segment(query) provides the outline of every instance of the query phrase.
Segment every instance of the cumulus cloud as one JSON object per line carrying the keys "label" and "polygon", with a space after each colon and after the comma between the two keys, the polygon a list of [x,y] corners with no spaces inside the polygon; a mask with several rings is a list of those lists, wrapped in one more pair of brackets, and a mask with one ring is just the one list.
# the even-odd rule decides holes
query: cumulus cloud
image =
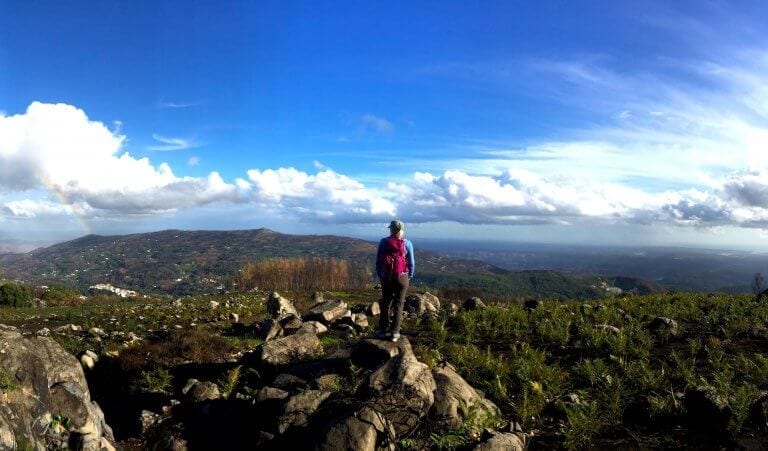
{"label": "cumulus cloud", "polygon": [[[83,111],[71,105],[33,102],[24,113],[0,118],[0,189],[9,192],[48,190],[72,204],[79,202],[91,207],[90,214],[144,213],[166,211],[223,200],[236,200],[237,190],[235,186],[224,182],[216,172],[204,178],[176,177],[168,164],[153,165],[148,158],[135,158],[123,149],[125,136],[109,130],[103,123],[90,120]],[[6,203],[6,211],[21,212],[19,205]],[[26,204],[27,211],[34,200],[30,199]],[[43,202],[37,207],[42,209],[47,205]]]}
{"label": "cumulus cloud", "polygon": [[393,202],[369,189],[361,183],[351,178],[328,169],[322,170],[315,174],[310,174],[291,168],[280,168],[263,170],[253,169],[247,172],[249,180],[253,183],[251,194],[253,201],[269,208],[283,209],[302,218],[333,222],[364,222],[380,220],[390,217],[396,213],[396,207]]}

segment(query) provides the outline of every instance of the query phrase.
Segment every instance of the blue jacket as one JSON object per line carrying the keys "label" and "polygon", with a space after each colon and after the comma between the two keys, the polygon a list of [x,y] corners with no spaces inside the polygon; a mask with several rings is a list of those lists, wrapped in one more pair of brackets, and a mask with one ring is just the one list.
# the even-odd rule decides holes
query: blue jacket
{"label": "blue jacket", "polygon": [[[406,253],[406,259],[408,266],[408,274],[409,278],[413,278],[415,271],[415,257],[412,243],[407,239],[405,239]],[[387,238],[382,238],[379,243],[376,258],[376,273],[380,279],[385,279],[389,276],[381,270],[380,263],[380,256],[385,250],[386,242]]]}

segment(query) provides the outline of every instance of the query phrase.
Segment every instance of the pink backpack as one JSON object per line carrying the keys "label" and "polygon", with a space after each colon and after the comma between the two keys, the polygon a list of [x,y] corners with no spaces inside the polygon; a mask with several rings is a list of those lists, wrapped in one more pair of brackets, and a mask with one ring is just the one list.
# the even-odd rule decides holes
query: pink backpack
{"label": "pink backpack", "polygon": [[406,254],[406,247],[404,239],[393,237],[386,238],[386,245],[384,251],[380,257],[380,266],[383,272],[387,274],[390,280],[394,280],[398,278],[400,274],[408,272],[408,266],[405,258]]}

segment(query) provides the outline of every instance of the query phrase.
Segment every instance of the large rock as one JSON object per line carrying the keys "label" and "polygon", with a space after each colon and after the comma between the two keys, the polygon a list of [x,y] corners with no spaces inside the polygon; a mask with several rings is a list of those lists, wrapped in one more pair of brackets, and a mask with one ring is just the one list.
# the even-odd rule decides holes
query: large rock
{"label": "large rock", "polygon": [[339,450],[362,451],[395,450],[396,434],[391,424],[379,413],[365,406],[353,415],[338,420],[332,423],[325,433],[316,448],[320,451],[335,451]]}
{"label": "large rock", "polygon": [[489,431],[486,435],[484,441],[476,445],[473,449],[473,451],[521,451],[525,450],[525,444],[519,433],[513,433],[509,432],[503,433],[493,431]]}
{"label": "large rock", "polygon": [[[371,374],[368,384],[372,408],[383,415],[386,419],[392,423],[399,436],[403,436],[417,427],[434,402],[435,381],[428,366],[418,361],[409,347],[401,349],[401,353],[391,358],[383,365]],[[408,342],[404,337],[401,341]]]}
{"label": "large rock", "polygon": [[331,394],[330,392],[318,390],[308,390],[299,393],[288,399],[278,420],[278,432],[282,434],[292,427],[298,427],[307,426],[312,415],[318,408]]}
{"label": "large rock", "polygon": [[305,316],[307,320],[316,320],[328,325],[345,316],[351,316],[351,313],[346,302],[339,300],[327,300],[319,303],[312,307],[309,312]]}
{"label": "large rock", "polygon": [[404,311],[417,315],[421,315],[428,312],[435,313],[440,310],[440,302],[438,298],[427,291],[425,294],[412,294],[407,297],[404,306]]}
{"label": "large rock", "polygon": [[407,339],[402,339],[395,343],[389,341],[373,339],[365,339],[359,341],[352,349],[350,358],[353,364],[357,366],[369,369],[375,369],[386,363],[392,358],[401,354],[407,354],[414,355],[411,346]]}
{"label": "large rock", "polygon": [[288,364],[292,362],[314,357],[322,353],[322,346],[316,334],[309,333],[300,333],[266,342],[261,345],[261,358],[262,362],[275,366]]}
{"label": "large rock", "polygon": [[267,312],[275,319],[290,315],[300,317],[295,307],[291,301],[281,296],[277,292],[273,292],[267,300]]}
{"label": "large rock", "polygon": [[[0,325],[0,373],[4,373],[11,383],[0,394],[0,449],[15,449],[18,443],[27,443],[31,449],[44,449],[52,443],[62,446],[67,445],[65,437],[80,437],[76,443],[71,443],[75,448],[87,450],[114,449],[112,431],[105,421],[100,407],[90,399],[90,395],[80,362],[49,337],[23,337],[16,328]],[[70,422],[53,430],[47,427],[53,423],[54,415],[69,418]]]}
{"label": "large rock", "polygon": [[275,319],[270,318],[263,321],[260,326],[261,338],[266,342],[270,341],[283,336],[284,334],[284,330],[279,321]]}
{"label": "large rock", "polygon": [[475,429],[468,432],[478,435],[481,429],[500,417],[501,413],[496,405],[482,396],[459,375],[453,366],[447,363],[441,363],[434,368],[432,372],[436,385],[431,415],[443,429],[458,429],[463,426],[472,425]]}
{"label": "large rock", "polygon": [[697,429],[705,429],[722,432],[726,429],[733,414],[731,409],[728,404],[728,400],[723,396],[719,395],[713,387],[703,386],[704,387],[689,388],[686,392],[683,401],[688,417],[690,427]]}

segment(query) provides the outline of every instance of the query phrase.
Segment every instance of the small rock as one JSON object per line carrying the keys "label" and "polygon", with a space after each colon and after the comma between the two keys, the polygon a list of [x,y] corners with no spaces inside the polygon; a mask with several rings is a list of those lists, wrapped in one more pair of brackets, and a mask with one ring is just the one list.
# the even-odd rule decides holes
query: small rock
{"label": "small rock", "polygon": [[317,389],[327,391],[338,391],[343,385],[343,379],[340,375],[336,374],[326,374],[313,379],[312,385]]}
{"label": "small rock", "polygon": [[603,324],[598,324],[600,325],[595,325],[595,329],[601,330],[607,332],[609,332],[615,335],[619,335],[621,332],[619,328],[611,325]]}
{"label": "small rock", "polygon": [[99,338],[103,338],[108,336],[108,335],[103,329],[95,327],[91,327],[88,331],[89,334],[94,337]]}
{"label": "small rock", "polygon": [[267,342],[283,336],[284,332],[278,321],[274,319],[266,319],[261,325],[260,329],[262,338],[266,342]]}
{"label": "small rock", "polygon": [[236,313],[232,312],[229,314],[229,318],[232,323],[239,323],[239,315]]}
{"label": "small rock", "polygon": [[524,308],[527,310],[534,310],[542,306],[543,305],[543,301],[534,299],[532,300],[526,300],[524,303]]}
{"label": "small rock", "polygon": [[302,324],[302,320],[298,317],[294,315],[289,315],[278,320],[280,325],[283,329],[285,335],[289,335],[295,333],[301,328]]}
{"label": "small rock", "polygon": [[218,387],[215,383],[207,381],[201,381],[203,382],[198,382],[192,385],[186,393],[189,399],[194,402],[199,402],[218,399],[221,397]]}
{"label": "small rock", "polygon": [[271,317],[276,319],[284,316],[291,315],[298,317],[300,316],[295,307],[291,301],[281,296],[277,292],[273,292],[267,300],[267,310]]}
{"label": "small rock", "polygon": [[312,307],[305,317],[309,320],[316,320],[328,325],[345,316],[351,316],[351,312],[345,302],[340,300],[331,300],[319,303]]}
{"label": "small rock", "polygon": [[486,308],[486,306],[482,300],[478,297],[472,297],[464,301],[463,305],[463,309],[468,311],[482,309]]}
{"label": "small rock", "polygon": [[379,316],[381,313],[381,308],[379,302],[373,302],[368,306],[367,313],[371,316]]}
{"label": "small rock", "polygon": [[260,403],[265,402],[271,400],[278,400],[285,399],[289,396],[288,392],[278,388],[268,387],[262,387],[258,392],[256,397],[256,401]]}
{"label": "small rock", "polygon": [[37,336],[41,336],[45,337],[50,336],[51,331],[47,328],[43,328],[39,330],[36,333]]}
{"label": "small rock", "polygon": [[94,368],[96,362],[93,359],[93,358],[86,354],[82,354],[80,358],[80,361],[83,367],[89,369],[89,370]]}
{"label": "small rock", "polygon": [[160,415],[156,413],[146,410],[142,410],[140,414],[140,418],[141,430],[142,434],[146,434],[149,429],[153,426],[158,423],[160,419]]}
{"label": "small rock", "polygon": [[295,389],[305,387],[308,383],[303,379],[292,374],[286,373],[282,373],[277,375],[272,383],[273,386],[280,389],[287,390]]}
{"label": "small rock", "polygon": [[219,306],[219,302],[215,301],[210,301],[209,305],[211,309],[215,309]]}
{"label": "small rock", "polygon": [[665,330],[669,335],[674,336],[678,336],[678,323],[674,320],[670,318],[664,317],[655,317],[649,325],[649,329],[655,332],[659,333]]}
{"label": "small rock", "polygon": [[305,321],[302,325],[298,332],[299,333],[307,332],[309,333],[313,333],[317,335],[327,332],[328,328],[324,324],[317,321]]}

